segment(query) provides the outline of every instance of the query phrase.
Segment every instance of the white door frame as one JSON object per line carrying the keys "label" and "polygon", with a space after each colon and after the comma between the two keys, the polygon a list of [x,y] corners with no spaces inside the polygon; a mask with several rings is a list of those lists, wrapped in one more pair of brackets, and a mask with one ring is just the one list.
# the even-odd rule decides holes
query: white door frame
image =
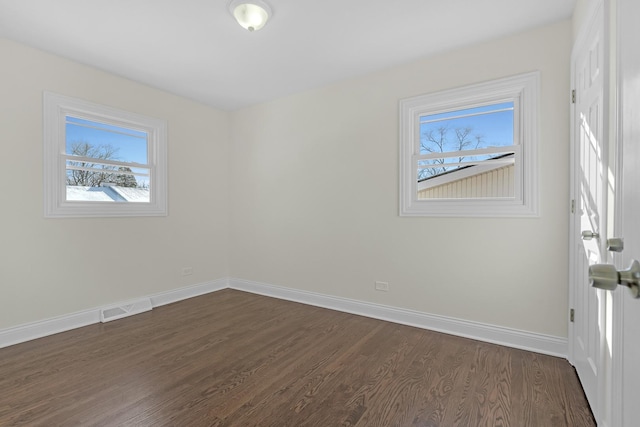
{"label": "white door frame", "polygon": [[[623,394],[623,350],[621,337],[623,336],[623,303],[621,289],[609,293],[611,300],[612,341],[611,350],[612,355],[610,375],[608,379],[610,402],[610,411],[609,426],[622,426]],[[621,73],[620,58],[617,54],[611,61],[615,64],[614,79],[612,94],[615,98],[611,103],[612,115],[612,123],[614,127],[614,137],[610,142],[615,145],[615,156],[609,160],[613,163],[615,183],[622,183],[622,159],[623,151],[620,146],[623,131],[620,113],[622,100],[620,94],[620,77]],[[613,230],[614,236],[621,236],[623,223],[623,200],[622,185],[615,185],[614,218],[614,225]],[[615,53],[619,52],[620,43],[619,30],[620,17],[618,11],[616,0],[612,0],[615,25],[615,39],[613,43],[616,48]],[[613,254],[613,262],[618,269],[622,269],[622,254]]]}
{"label": "white door frame", "polygon": [[[638,83],[630,81],[628,73],[623,68],[622,64],[629,55],[629,50],[636,51],[635,47],[640,31],[632,20],[640,16],[640,9],[634,0],[614,0],[616,31],[616,73],[615,77],[616,113],[614,121],[616,130],[617,153],[615,174],[616,190],[615,217],[615,236],[631,239],[628,249],[636,251],[618,254],[613,259],[618,270],[627,268],[631,258],[639,259],[638,250],[638,226],[632,227],[624,223],[635,216],[638,203],[637,198],[624,198],[631,195],[624,186],[637,181],[640,175],[637,169],[640,162],[638,158],[640,140],[626,140],[632,135],[638,138],[638,108],[640,104],[634,96],[638,91]],[[624,373],[625,363],[632,364],[625,348],[625,344],[632,348],[628,333],[634,325],[625,324],[625,306],[630,304],[631,310],[640,310],[640,301],[631,300],[627,290],[620,286],[612,293],[613,299],[612,307],[613,311],[613,368],[611,374],[612,390],[612,426],[629,426],[637,418],[628,415],[635,412],[640,391],[633,390],[633,395],[625,392],[625,380],[629,379],[630,372]],[[627,162],[623,161],[625,147],[633,149],[633,153],[627,153]],[[635,99],[633,105],[625,105],[625,97]],[[631,96],[624,92],[632,86],[635,91]],[[633,71],[638,72],[638,61],[634,60]],[[633,333],[635,349],[638,349],[638,339]],[[638,319],[637,312],[630,312],[626,315],[635,314],[634,319]],[[634,375],[638,376],[638,369],[634,369]]]}

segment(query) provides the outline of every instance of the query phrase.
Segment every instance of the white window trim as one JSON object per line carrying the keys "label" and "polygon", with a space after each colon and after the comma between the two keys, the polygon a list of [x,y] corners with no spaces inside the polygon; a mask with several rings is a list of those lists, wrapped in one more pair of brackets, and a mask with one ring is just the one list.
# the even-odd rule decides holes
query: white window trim
{"label": "white window trim", "polygon": [[[528,73],[463,87],[414,97],[401,100],[399,106],[400,141],[399,164],[400,216],[497,217],[539,217],[538,174],[538,107],[540,72],[536,71]],[[516,136],[519,140],[522,154],[515,162],[515,167],[522,173],[516,173],[515,182],[516,193],[514,198],[442,199],[423,200],[417,198],[418,191],[417,174],[413,159],[414,155],[419,152],[420,142],[420,116],[467,108],[475,106],[501,102],[512,99],[517,118],[514,122]]]}
{"label": "white window trim", "polygon": [[[44,91],[43,102],[44,128],[44,214],[46,218],[78,217],[117,217],[140,216],[167,216],[167,126],[165,121],[70,97]],[[66,151],[65,120],[67,115],[94,121],[102,121],[122,127],[144,131],[149,135],[148,150],[151,181],[149,203],[129,203],[66,201],[66,163],[64,157]]]}

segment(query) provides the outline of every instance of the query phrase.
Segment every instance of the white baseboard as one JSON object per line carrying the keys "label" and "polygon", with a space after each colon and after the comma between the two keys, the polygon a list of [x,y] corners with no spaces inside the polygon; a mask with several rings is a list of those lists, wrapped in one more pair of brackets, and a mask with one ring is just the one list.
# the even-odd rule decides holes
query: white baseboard
{"label": "white baseboard", "polygon": [[454,335],[544,354],[566,358],[568,349],[568,340],[564,338],[528,332],[509,328],[425,313],[365,302],[276,286],[264,283],[232,278],[229,281],[229,287],[238,290],[340,311]]}
{"label": "white baseboard", "polygon": [[[568,339],[523,331],[514,329],[436,315],[311,292],[276,286],[258,282],[232,278],[224,278],[209,282],[147,296],[151,300],[153,308],[224,289],[229,288],[359,315],[488,342],[540,353],[566,358],[568,351]],[[100,322],[100,312],[104,307],[93,309],[0,330],[0,348]]]}
{"label": "white baseboard", "polygon": [[156,294],[149,297],[151,299],[153,307],[156,307],[180,301],[186,299],[206,294],[228,288],[229,286],[229,278],[224,278],[213,281],[178,289]]}
{"label": "white baseboard", "polygon": [[[6,329],[0,330],[0,349],[5,347],[86,326],[100,322],[100,313],[102,309],[119,305],[118,303],[92,309],[35,322],[21,325]],[[151,300],[153,308],[223,289],[228,288],[228,278],[213,281],[147,296]]]}
{"label": "white baseboard", "polygon": [[21,325],[6,329],[0,330],[0,348],[6,347],[28,341],[59,333],[100,322],[100,309],[92,309],[35,322]]}

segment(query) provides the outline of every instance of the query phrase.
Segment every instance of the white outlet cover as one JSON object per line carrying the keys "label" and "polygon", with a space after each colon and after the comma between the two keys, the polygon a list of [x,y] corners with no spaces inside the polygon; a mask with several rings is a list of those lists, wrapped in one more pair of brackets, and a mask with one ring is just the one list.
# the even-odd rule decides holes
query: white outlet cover
{"label": "white outlet cover", "polygon": [[379,291],[388,291],[389,289],[389,284],[388,282],[384,282],[376,281],[375,284],[375,289]]}

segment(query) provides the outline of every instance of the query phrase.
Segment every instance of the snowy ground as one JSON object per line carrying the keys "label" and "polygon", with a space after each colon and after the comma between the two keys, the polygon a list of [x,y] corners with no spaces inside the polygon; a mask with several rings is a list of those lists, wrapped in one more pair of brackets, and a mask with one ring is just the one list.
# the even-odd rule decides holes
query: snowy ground
{"label": "snowy ground", "polygon": [[119,202],[129,202],[150,203],[149,189],[114,186],[95,187],[79,186],[66,186],[67,196],[67,200],[72,201],[96,201]]}

